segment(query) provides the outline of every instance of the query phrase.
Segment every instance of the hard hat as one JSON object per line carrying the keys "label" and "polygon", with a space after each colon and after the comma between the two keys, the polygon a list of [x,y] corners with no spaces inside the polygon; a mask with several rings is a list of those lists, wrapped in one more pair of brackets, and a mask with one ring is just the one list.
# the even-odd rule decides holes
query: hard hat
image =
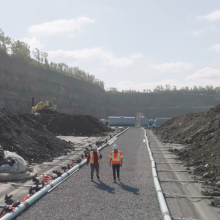
{"label": "hard hat", "polygon": [[118,148],[118,147],[115,143],[112,148],[113,150]]}
{"label": "hard hat", "polygon": [[92,149],[97,149],[97,147],[98,146],[94,145],[93,144]]}

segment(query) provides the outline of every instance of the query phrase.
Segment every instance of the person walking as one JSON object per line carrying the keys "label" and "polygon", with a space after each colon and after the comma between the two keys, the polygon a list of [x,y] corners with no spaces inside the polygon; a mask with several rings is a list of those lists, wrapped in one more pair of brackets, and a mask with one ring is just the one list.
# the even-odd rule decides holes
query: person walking
{"label": "person walking", "polygon": [[109,156],[110,160],[110,167],[112,163],[113,174],[114,182],[115,184],[116,182],[116,170],[117,172],[117,177],[119,182],[120,180],[120,168],[122,165],[122,158],[124,157],[121,151],[118,150],[118,147],[115,143],[112,148],[113,150],[110,154]]}
{"label": "person walking", "polygon": [[96,175],[98,180],[100,179],[99,174],[99,165],[101,161],[102,157],[101,153],[98,150],[97,146],[95,145],[92,146],[92,152],[91,150],[87,158],[87,167],[90,161],[91,173],[91,181],[93,181],[94,170],[96,170]]}

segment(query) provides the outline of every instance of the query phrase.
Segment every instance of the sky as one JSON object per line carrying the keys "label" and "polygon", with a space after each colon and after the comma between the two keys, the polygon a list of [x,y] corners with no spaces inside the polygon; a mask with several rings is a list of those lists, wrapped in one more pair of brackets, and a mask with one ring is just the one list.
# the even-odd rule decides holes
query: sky
{"label": "sky", "polygon": [[168,85],[180,88],[184,86],[204,86],[209,85],[220,86],[220,0],[110,0],[35,0],[0,0],[1,9],[0,18],[0,27],[4,32],[6,36],[24,41],[29,44],[32,51],[36,48],[49,54],[49,61],[65,63],[72,67],[76,66],[103,81],[107,90],[113,86],[120,91],[129,89],[136,90],[152,89],[159,85]]}

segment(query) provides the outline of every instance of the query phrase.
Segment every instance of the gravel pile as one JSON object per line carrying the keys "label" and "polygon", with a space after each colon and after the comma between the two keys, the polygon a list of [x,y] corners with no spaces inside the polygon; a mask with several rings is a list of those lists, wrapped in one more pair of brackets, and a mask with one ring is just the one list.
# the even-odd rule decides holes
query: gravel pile
{"label": "gravel pile", "polygon": [[141,129],[130,129],[117,139],[116,143],[125,156],[121,170],[121,182],[113,183],[112,169],[109,165],[109,160],[108,156],[111,150],[111,147],[107,147],[101,152],[103,156],[100,173],[100,182],[94,177],[94,182],[90,182],[90,167],[85,166],[79,171],[49,194],[40,199],[36,204],[16,218],[22,220],[29,219],[36,220],[40,219],[55,220],[66,220],[73,219],[78,220],[87,219],[91,220],[95,219],[106,220],[134,219],[139,220],[141,219],[156,220],[162,219],[162,215],[159,206],[151,172],[151,165],[147,150],[145,143],[143,143],[144,133]]}

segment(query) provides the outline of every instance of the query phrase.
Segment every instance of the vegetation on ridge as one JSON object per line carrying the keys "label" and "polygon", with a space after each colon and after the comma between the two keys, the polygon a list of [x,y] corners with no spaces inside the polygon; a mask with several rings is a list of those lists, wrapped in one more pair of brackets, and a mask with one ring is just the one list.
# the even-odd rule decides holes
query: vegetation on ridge
{"label": "vegetation on ridge", "polygon": [[19,40],[14,40],[7,36],[6,37],[4,33],[0,28],[0,51],[2,51],[7,54],[7,55],[17,59],[21,60],[34,66],[42,67],[43,68],[52,70],[58,72],[62,74],[76,78],[80,80],[83,80],[90,83],[98,86],[104,89],[104,82],[95,78],[95,76],[85,72],[85,71],[81,70],[77,67],[70,67],[66,64],[64,63],[60,63],[48,62],[48,54],[44,52],[42,52],[38,49],[36,47],[35,51],[32,51],[32,52],[34,59],[31,57],[31,53],[29,45]]}

